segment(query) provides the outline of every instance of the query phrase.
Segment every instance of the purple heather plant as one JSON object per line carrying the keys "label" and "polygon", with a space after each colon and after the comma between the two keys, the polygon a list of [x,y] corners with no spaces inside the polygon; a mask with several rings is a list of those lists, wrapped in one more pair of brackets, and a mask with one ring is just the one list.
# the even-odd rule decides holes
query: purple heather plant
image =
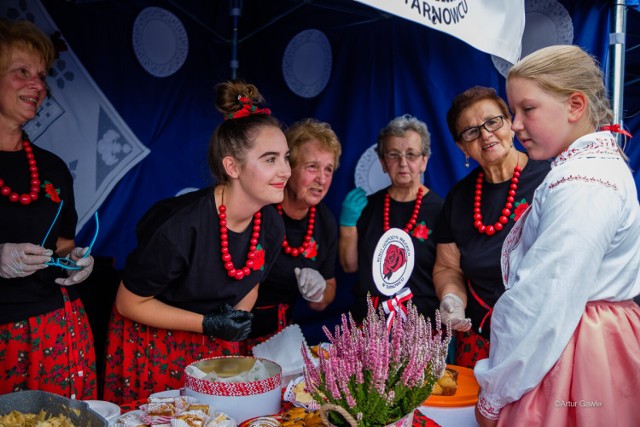
{"label": "purple heather plant", "polygon": [[[389,332],[383,308],[375,309],[368,297],[368,313],[360,328],[350,315],[342,315],[341,324],[336,326],[334,335],[326,327],[322,328],[331,344],[327,357],[321,357],[316,367],[303,347],[302,352],[305,364],[304,375],[307,389],[318,404],[332,403],[346,409],[362,427],[384,426],[394,422],[416,409],[431,394],[434,384],[444,374],[448,346],[451,339],[451,326],[447,325],[446,331],[442,331],[440,313],[436,310],[434,331],[430,321],[422,316],[410,301],[407,305],[406,319],[397,315]],[[336,425],[346,425],[341,416],[331,413],[331,422]]]}

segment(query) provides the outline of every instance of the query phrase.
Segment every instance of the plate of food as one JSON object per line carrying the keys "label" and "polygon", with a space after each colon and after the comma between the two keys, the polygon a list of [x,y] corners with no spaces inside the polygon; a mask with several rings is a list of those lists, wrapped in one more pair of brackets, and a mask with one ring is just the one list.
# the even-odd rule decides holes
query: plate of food
{"label": "plate of food", "polygon": [[478,399],[479,386],[474,376],[472,369],[467,368],[455,365],[447,365],[444,375],[436,384],[430,397],[423,402],[425,406],[448,407],[474,406]]}
{"label": "plate of food", "polygon": [[238,427],[278,427],[281,425],[282,419],[278,413],[274,415],[262,416],[251,418],[240,423]]}
{"label": "plate of food", "polygon": [[136,425],[142,425],[141,414],[142,416],[142,410],[136,409],[122,414],[109,424],[118,427]]}
{"label": "plate of food", "polygon": [[311,410],[301,407],[291,407],[275,415],[264,416],[252,418],[241,423],[238,427],[276,427],[284,425],[314,427],[324,427],[319,410]]}

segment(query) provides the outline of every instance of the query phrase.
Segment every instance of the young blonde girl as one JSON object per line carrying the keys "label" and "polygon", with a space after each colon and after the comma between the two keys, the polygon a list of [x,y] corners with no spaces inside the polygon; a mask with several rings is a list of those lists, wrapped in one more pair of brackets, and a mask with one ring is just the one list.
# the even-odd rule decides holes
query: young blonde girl
{"label": "young blonde girl", "polygon": [[612,116],[598,63],[577,46],[552,46],[535,52],[513,66],[507,77],[507,93],[510,108],[514,115],[512,128],[532,159],[553,159],[552,169],[535,193],[531,207],[511,231],[504,244],[502,256],[503,276],[506,290],[493,309],[490,357],[478,362],[474,370],[481,389],[476,410],[477,421],[482,426],[504,425],[587,426],[632,426],[640,420],[640,405],[636,402],[640,392],[640,309],[631,299],[640,293],[640,209],[633,177],[612,133],[619,128],[609,124]]}

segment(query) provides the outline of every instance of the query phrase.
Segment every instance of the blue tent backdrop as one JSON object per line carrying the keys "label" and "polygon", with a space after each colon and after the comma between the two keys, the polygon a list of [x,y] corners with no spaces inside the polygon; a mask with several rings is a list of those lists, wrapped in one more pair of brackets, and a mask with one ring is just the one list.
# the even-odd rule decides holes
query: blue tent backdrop
{"label": "blue tent backdrop", "polygon": [[[473,85],[493,86],[504,96],[504,77],[496,70],[491,57],[448,35],[384,13],[350,0],[189,1],[159,1],[41,0],[66,40],[91,76],[135,134],[152,152],[121,180],[99,209],[102,227],[93,254],[114,258],[117,269],[123,268],[127,254],[135,247],[135,225],[143,213],[155,202],[190,187],[199,188],[211,184],[206,159],[207,145],[212,132],[222,119],[214,108],[214,84],[231,77],[230,63],[233,58],[233,20],[230,14],[230,5],[242,5],[237,34],[238,77],[256,84],[264,94],[272,111],[286,125],[304,117],[314,117],[332,124],[343,145],[343,156],[325,203],[338,215],[344,195],[354,187],[354,171],[361,154],[374,143],[379,129],[392,118],[405,113],[417,116],[428,124],[432,138],[432,153],[425,176],[425,183],[443,197],[453,184],[467,173],[462,155],[452,142],[446,127],[445,115],[453,96]],[[139,64],[132,47],[132,26],[139,13],[149,5],[163,8],[178,16],[188,34],[189,52],[185,62],[177,72],[167,77],[152,76]],[[282,63],[289,41],[299,33],[310,28],[322,31],[330,42],[332,63],[326,87],[316,96],[302,97],[291,91],[283,76]],[[583,46],[606,64],[610,23],[610,2],[599,0],[559,0],[571,16],[574,34],[573,43]],[[338,298],[320,320],[301,309],[296,316],[306,328],[307,340],[313,342],[321,338],[317,325],[335,321],[335,315],[348,308],[354,276],[342,273],[338,268]],[[634,87],[625,97],[626,125],[634,134],[640,134],[640,92]],[[628,152],[633,170],[640,170],[640,149],[634,141],[630,140]],[[78,234],[78,242],[88,244],[93,230],[91,222]],[[630,10],[628,28],[638,28],[640,11]]]}

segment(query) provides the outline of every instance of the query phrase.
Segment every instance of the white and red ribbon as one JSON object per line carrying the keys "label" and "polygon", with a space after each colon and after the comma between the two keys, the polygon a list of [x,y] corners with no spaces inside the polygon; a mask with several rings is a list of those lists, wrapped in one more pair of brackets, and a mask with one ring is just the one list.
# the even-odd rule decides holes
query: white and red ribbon
{"label": "white and red ribbon", "polygon": [[383,302],[382,304],[384,312],[388,315],[387,320],[387,327],[390,332],[394,320],[395,320],[396,315],[400,315],[405,320],[407,311],[405,304],[411,299],[413,295],[411,291],[408,287],[404,287],[401,291],[397,293],[391,298]]}

